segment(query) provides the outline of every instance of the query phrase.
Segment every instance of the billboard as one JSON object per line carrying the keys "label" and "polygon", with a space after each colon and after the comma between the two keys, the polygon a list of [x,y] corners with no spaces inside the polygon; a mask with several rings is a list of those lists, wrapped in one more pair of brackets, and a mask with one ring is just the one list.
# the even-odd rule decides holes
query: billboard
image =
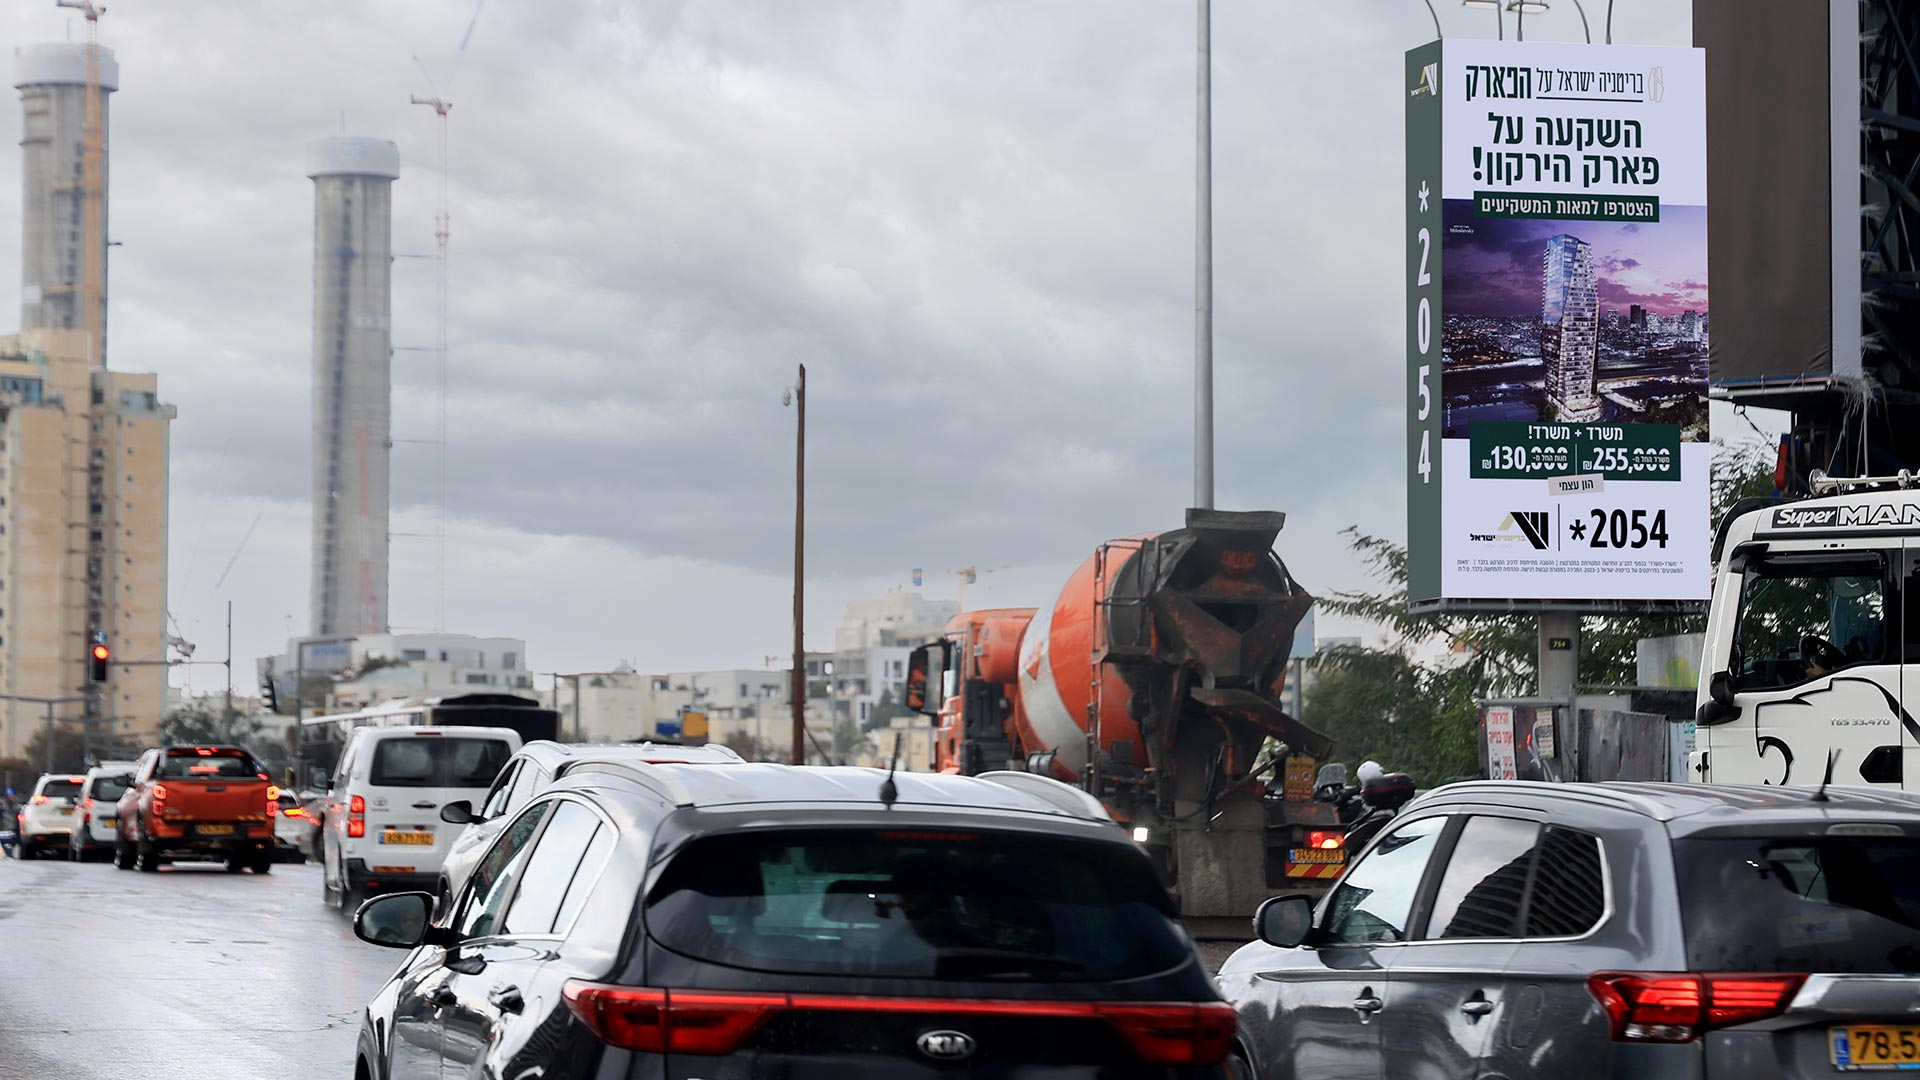
{"label": "billboard", "polygon": [[1708,295],[1704,61],[1701,50],[1449,40],[1408,52],[1406,211],[1409,599],[1421,607],[1460,602],[1704,601],[1709,587]]}

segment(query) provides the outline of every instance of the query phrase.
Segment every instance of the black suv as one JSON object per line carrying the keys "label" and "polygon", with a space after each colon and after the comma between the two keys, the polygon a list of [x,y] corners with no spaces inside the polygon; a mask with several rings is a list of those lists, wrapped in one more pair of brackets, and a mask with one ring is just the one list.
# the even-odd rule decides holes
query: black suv
{"label": "black suv", "polygon": [[1236,1027],[1146,856],[1086,793],[1025,772],[969,777],[759,764],[708,766],[605,762],[579,766],[509,820],[438,924],[427,893],[380,896],[359,908],[355,929],[365,941],[417,950],[368,1005],[360,1033],[356,1078],[374,1080],[465,1075],[619,1078],[860,1077],[1199,1077],[1220,1076]]}

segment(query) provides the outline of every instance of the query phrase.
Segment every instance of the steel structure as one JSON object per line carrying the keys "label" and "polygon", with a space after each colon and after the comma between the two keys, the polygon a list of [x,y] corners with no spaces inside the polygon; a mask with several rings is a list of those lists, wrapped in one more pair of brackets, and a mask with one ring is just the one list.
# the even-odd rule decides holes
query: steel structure
{"label": "steel structure", "polygon": [[395,143],[366,137],[334,136],[309,145],[308,174],[315,182],[313,501],[311,624],[313,637],[385,632],[388,626],[389,501],[391,429],[391,184],[399,175],[399,155]]}

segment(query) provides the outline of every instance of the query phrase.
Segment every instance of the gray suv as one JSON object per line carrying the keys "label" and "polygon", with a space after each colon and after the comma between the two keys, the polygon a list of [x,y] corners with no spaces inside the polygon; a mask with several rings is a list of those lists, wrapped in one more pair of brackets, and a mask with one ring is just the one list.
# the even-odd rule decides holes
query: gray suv
{"label": "gray suv", "polygon": [[1263,1080],[1378,1080],[1383,1077],[1750,1078],[1831,1076],[1840,1071],[1920,1068],[1920,801],[1879,790],[1648,784],[1494,783],[1449,785],[1410,804],[1317,906],[1305,895],[1270,899],[1254,918],[1261,939],[1236,951],[1220,971],[1221,988],[1239,1010],[1242,1067]]}

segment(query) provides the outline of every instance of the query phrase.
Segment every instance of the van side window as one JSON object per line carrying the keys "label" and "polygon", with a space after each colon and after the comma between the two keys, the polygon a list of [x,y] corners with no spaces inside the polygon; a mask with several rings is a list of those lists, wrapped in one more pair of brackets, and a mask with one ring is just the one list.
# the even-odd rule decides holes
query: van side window
{"label": "van side window", "polygon": [[1799,684],[1849,666],[1885,660],[1889,614],[1885,599],[1886,561],[1878,554],[1848,557],[1783,555],[1756,560],[1745,573],[1729,665],[1738,690],[1776,689]]}

